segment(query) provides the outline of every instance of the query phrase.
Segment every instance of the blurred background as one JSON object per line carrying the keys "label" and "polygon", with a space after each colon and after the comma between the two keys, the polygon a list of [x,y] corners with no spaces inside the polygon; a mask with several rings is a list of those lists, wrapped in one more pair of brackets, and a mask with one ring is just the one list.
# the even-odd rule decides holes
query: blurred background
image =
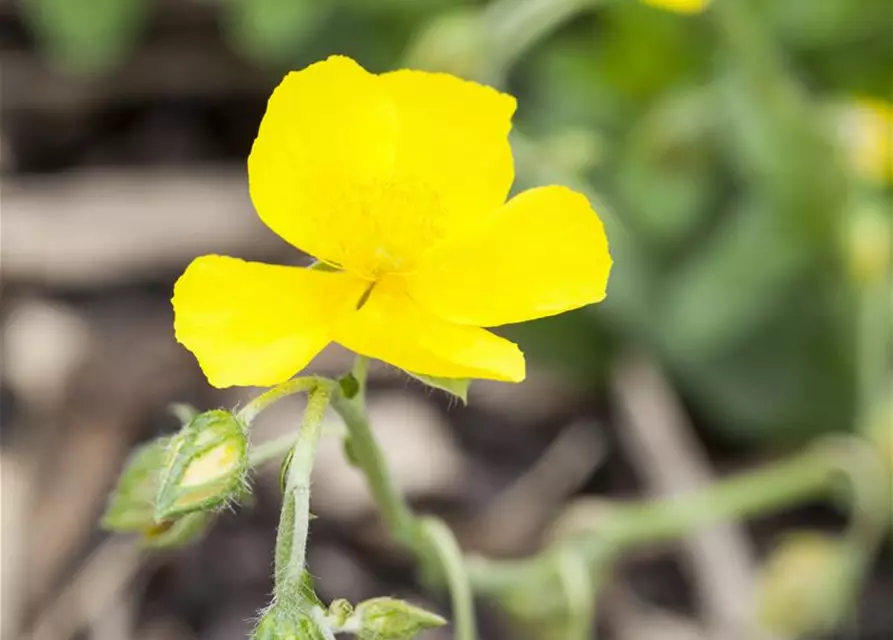
{"label": "blurred background", "polygon": [[[510,558],[538,550],[567,520],[598,518],[603,501],[678,494],[782,457],[830,432],[862,432],[893,468],[893,404],[890,379],[891,235],[893,9],[887,0],[718,0],[703,14],[685,15],[634,0],[4,0],[0,2],[2,224],[2,638],[12,640],[228,640],[246,637],[271,591],[272,550],[279,506],[276,463],[257,471],[253,502],[221,517],[199,542],[178,551],[143,553],[130,540],[106,535],[96,525],[121,466],[133,445],[179,427],[167,406],[184,401],[203,409],[244,403],[256,390],[213,390],[190,355],[174,342],[169,301],[173,282],[194,256],[212,252],[290,265],[308,261],[262,225],[248,200],[245,161],[268,96],[283,74],[334,53],[348,54],[373,72],[408,66],[447,71],[500,86],[520,99],[514,135],[519,188],[560,182],[588,192],[606,222],[615,262],[608,298],[602,305],[504,330],[528,352],[531,373],[524,384],[474,383],[467,409],[383,367],[372,370],[370,412],[400,485],[418,508],[445,516],[467,550]],[[796,595],[825,576],[829,540],[844,528],[844,511],[819,502],[751,522],[733,523],[623,561],[599,599],[599,637],[624,640],[742,639],[742,618],[757,620],[770,637],[891,638],[893,565],[889,542],[854,600],[857,611],[841,632],[817,633],[824,600]],[[323,443],[315,478],[310,560],[322,598],[398,595],[446,613],[449,600],[418,586],[412,561],[393,547],[359,476],[342,461],[337,437]],[[563,637],[491,604],[480,604],[483,639]],[[262,441],[294,428],[301,400],[290,400],[264,416],[252,438]],[[350,355],[332,347],[312,367],[334,376],[349,367]],[[424,637],[450,638],[448,629]]]}

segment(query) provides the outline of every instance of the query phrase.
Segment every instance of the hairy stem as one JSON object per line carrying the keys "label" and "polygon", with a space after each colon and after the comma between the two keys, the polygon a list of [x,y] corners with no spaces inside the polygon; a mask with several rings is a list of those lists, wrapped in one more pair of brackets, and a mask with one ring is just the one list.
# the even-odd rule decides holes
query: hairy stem
{"label": "hairy stem", "polygon": [[596,593],[591,572],[587,564],[580,554],[569,548],[560,551],[557,555],[557,572],[567,603],[567,628],[565,636],[568,640],[589,640],[593,637]]}
{"label": "hairy stem", "polygon": [[413,523],[413,516],[408,506],[394,484],[382,454],[372,434],[364,403],[368,360],[359,357],[352,373],[360,388],[353,397],[347,398],[341,391],[333,395],[332,405],[342,418],[348,430],[348,444],[355,460],[365,475],[372,494],[381,511],[382,517],[394,537],[400,542],[414,549],[416,532]]}
{"label": "hairy stem", "polygon": [[252,400],[239,412],[238,417],[246,424],[250,425],[253,421],[262,411],[283,398],[297,393],[306,392],[328,381],[322,378],[311,376],[294,378],[289,380],[263,393]]}
{"label": "hairy stem", "polygon": [[310,515],[310,476],[325,409],[328,405],[332,389],[332,383],[317,384],[311,388],[297,440],[294,446],[287,477],[281,517],[276,546],[276,598],[289,597],[301,592],[304,581],[306,546]]}

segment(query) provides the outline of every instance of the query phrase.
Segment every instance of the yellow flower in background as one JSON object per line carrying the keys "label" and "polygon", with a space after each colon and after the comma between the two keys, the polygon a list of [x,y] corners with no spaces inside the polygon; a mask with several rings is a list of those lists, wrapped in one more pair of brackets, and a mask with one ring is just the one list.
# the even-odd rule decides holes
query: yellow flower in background
{"label": "yellow flower in background", "polygon": [[703,12],[712,0],[640,0],[644,3],[659,8],[678,13],[691,14]]}
{"label": "yellow flower in background", "polygon": [[874,99],[860,99],[842,108],[839,120],[839,134],[843,145],[847,153],[851,166],[858,175],[869,180],[883,182],[893,182],[893,105],[885,101]]}
{"label": "yellow flower in background", "polygon": [[269,265],[213,255],[196,258],[176,283],[173,298],[176,339],[194,353],[211,385],[269,386],[283,382],[302,369],[332,340],[354,351],[415,373],[448,378],[484,378],[520,382],[525,376],[525,358],[516,345],[482,328],[545,317],[596,302],[604,298],[611,262],[602,223],[584,196],[557,185],[528,190],[505,202],[515,174],[508,136],[516,103],[512,96],[449,75],[403,70],[375,76],[347,57],[336,56],[289,74],[273,92],[248,161],[250,195],[260,217],[278,235],[331,268],[315,269]]}

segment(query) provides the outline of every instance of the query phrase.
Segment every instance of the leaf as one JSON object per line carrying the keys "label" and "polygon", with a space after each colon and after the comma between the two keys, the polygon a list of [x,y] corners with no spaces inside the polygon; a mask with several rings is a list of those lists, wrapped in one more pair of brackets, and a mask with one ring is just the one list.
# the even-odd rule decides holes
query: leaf
{"label": "leaf", "polygon": [[360,385],[358,380],[351,372],[339,378],[338,383],[341,391],[345,398],[350,399],[356,397],[360,390]]}
{"label": "leaf", "polygon": [[406,371],[408,375],[431,387],[448,393],[456,397],[462,401],[463,405],[467,405],[467,396],[471,381],[463,378],[444,378],[425,375]]}

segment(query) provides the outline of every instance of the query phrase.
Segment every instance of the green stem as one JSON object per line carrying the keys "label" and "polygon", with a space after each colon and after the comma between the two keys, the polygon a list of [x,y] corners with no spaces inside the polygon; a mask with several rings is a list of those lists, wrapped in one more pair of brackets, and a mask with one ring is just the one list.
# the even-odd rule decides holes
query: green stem
{"label": "green stem", "polygon": [[[808,500],[826,496],[836,477],[843,471],[860,468],[860,448],[843,446],[840,441],[827,441],[801,453],[758,469],[720,481],[696,493],[614,506],[606,509],[605,517],[584,532],[533,557],[520,560],[496,560],[474,557],[463,560],[458,546],[446,526],[438,521],[425,520],[419,525],[409,507],[394,485],[371,430],[363,405],[366,362],[362,359],[352,373],[360,389],[349,399],[340,386],[333,395],[331,403],[347,425],[352,456],[365,475],[371,491],[394,538],[412,552],[429,574],[436,569],[435,560],[445,569],[439,573],[450,586],[460,632],[473,639],[473,622],[465,617],[470,605],[470,586],[477,593],[498,599],[525,587],[536,586],[542,603],[555,601],[555,593],[570,593],[575,612],[582,613],[584,601],[578,578],[569,573],[567,562],[560,562],[563,553],[568,553],[592,575],[609,566],[618,555],[636,548],[667,542],[687,536],[699,529],[725,520],[749,518],[777,511]],[[861,488],[880,481],[880,472],[875,470],[869,474],[873,480],[863,478],[859,482]],[[854,518],[869,510],[855,505]],[[558,599],[557,605],[566,608],[567,597]],[[577,628],[581,628],[583,617],[577,616]]]}
{"label": "green stem", "polygon": [[827,491],[831,478],[832,459],[825,448],[818,447],[755,471],[736,476],[720,482],[700,492],[661,500],[639,502],[623,507],[622,516],[611,519],[603,533],[605,538],[621,549],[670,541],[687,535],[705,526],[726,520],[744,518],[784,508],[821,495]]}
{"label": "green stem", "polygon": [[281,517],[276,546],[276,598],[288,598],[302,592],[304,582],[306,547],[310,515],[310,476],[324,413],[330,399],[333,385],[329,382],[322,384],[317,382],[310,390],[298,437],[295,443],[287,477]]}
{"label": "green stem", "polygon": [[244,423],[250,425],[258,414],[276,402],[287,396],[308,391],[327,381],[325,379],[312,376],[291,379],[263,393],[252,400],[239,412],[238,417]]}
{"label": "green stem", "polygon": [[[586,564],[602,563],[624,551],[684,537],[703,527],[730,519],[746,518],[779,510],[824,494],[830,485],[835,467],[833,455],[825,448],[815,448],[793,457],[741,475],[718,482],[700,492],[663,499],[650,500],[606,508],[604,519],[568,543],[575,545]],[[483,593],[498,595],[511,589],[520,582],[547,580],[554,574],[554,559],[545,553],[529,559],[500,561],[477,558],[469,567],[473,584]]]}
{"label": "green stem", "polygon": [[580,554],[569,548],[559,550],[557,557],[557,571],[568,607],[568,617],[567,628],[565,636],[567,640],[589,640],[593,637],[594,629],[594,608],[596,595],[591,572],[585,559]]}
{"label": "green stem", "polygon": [[451,530],[440,520],[433,518],[426,518],[421,521],[419,528],[421,535],[439,560],[451,595],[456,640],[477,640],[473,593],[465,567],[464,556]]}
{"label": "green stem", "polygon": [[287,452],[293,448],[298,438],[297,434],[289,433],[265,442],[252,447],[249,453],[249,468],[256,468],[276,459],[284,456]]}
{"label": "green stem", "polygon": [[415,542],[415,530],[411,511],[394,484],[382,454],[373,436],[365,410],[364,403],[368,361],[361,357],[357,361],[352,373],[359,386],[359,390],[352,398],[347,398],[340,390],[332,396],[332,406],[343,420],[348,430],[348,445],[355,460],[365,475],[372,494],[381,511],[382,517],[395,539],[413,549]]}

